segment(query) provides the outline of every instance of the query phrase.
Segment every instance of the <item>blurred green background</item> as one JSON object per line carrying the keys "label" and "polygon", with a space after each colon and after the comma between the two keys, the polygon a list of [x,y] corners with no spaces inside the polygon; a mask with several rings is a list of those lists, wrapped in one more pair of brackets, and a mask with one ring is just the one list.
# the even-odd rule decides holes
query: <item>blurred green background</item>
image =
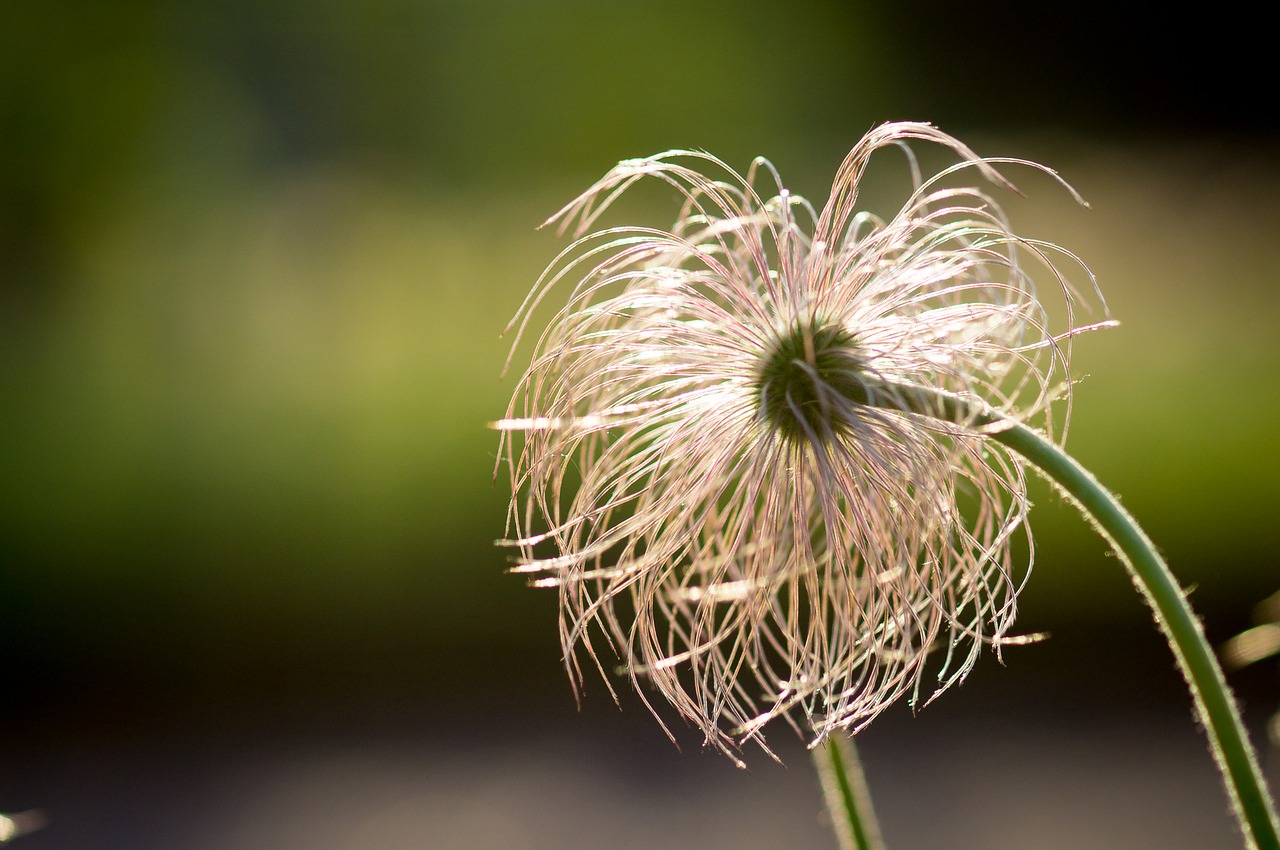
{"label": "blurred green background", "polygon": [[[358,725],[376,714],[424,724],[480,724],[517,703],[573,714],[557,658],[554,594],[525,589],[490,542],[502,535],[507,485],[492,478],[497,439],[484,423],[502,415],[514,379],[498,379],[508,346],[498,335],[534,278],[565,242],[535,226],[618,160],[674,147],[707,148],[738,167],[765,153],[795,189],[821,203],[834,168],[863,132],[884,119],[932,120],[986,154],[1033,158],[1057,168],[1094,206],[1084,211],[1046,180],[1015,173],[1028,197],[1008,200],[1018,230],[1069,246],[1094,270],[1122,327],[1078,340],[1079,389],[1069,448],[1120,493],[1162,546],[1218,641],[1250,625],[1251,605],[1280,587],[1276,509],[1280,293],[1277,118],[1238,63],[1258,37],[1215,22],[1171,22],[1162,38],[1072,6],[957,8],[800,0],[791,3],[462,0],[115,2],[6,3],[0,15],[0,668],[7,680],[0,739],[28,773],[5,774],[0,810],[31,805],[29,774],[51,750],[126,730],[213,728],[331,716]],[[1014,653],[1021,692],[1051,703],[1068,692],[1181,699],[1167,656],[1117,564],[1064,505],[1037,488],[1038,565],[1025,593],[1023,628],[1053,632],[1052,641]],[[1237,682],[1254,717],[1278,699],[1273,667],[1242,672]],[[956,701],[983,707],[1008,696],[993,660]]]}

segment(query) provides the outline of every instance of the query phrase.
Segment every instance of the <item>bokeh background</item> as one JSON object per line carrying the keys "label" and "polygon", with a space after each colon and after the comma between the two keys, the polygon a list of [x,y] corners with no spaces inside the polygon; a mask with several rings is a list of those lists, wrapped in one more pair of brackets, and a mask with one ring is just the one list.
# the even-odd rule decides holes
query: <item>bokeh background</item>
{"label": "bokeh background", "polygon": [[[1218,644],[1251,625],[1254,605],[1280,588],[1277,506],[1280,348],[1280,134],[1262,27],[1220,18],[1122,20],[1078,5],[570,0],[115,0],[12,0],[0,7],[0,751],[0,811],[43,810],[49,826],[19,842],[25,848],[776,848],[833,846],[803,748],[775,735],[786,768],[756,753],[743,773],[681,731],[678,752],[633,696],[618,710],[596,682],[576,709],[560,666],[553,593],[525,588],[490,542],[502,535],[507,486],[493,474],[497,440],[484,423],[502,415],[514,380],[498,378],[509,344],[498,335],[536,275],[565,243],[535,226],[619,159],[676,147],[706,148],[739,167],[766,153],[796,190],[821,202],[838,161],[863,132],[884,119],[931,120],[984,152],[1049,162],[1091,201],[1086,211],[1045,179],[1021,175],[1026,199],[1008,199],[1018,229],[1069,246],[1092,266],[1122,327],[1082,338],[1071,450],[1120,493],[1162,546]],[[899,706],[860,738],[890,847],[1238,847],[1222,793],[1169,656],[1117,562],[1059,499],[1036,490],[1037,567],[1023,597],[1022,629],[1052,638],[982,662],[968,682],[916,716]],[[1275,783],[1280,758],[1262,728],[1280,700],[1276,663],[1262,662],[1232,674]]]}

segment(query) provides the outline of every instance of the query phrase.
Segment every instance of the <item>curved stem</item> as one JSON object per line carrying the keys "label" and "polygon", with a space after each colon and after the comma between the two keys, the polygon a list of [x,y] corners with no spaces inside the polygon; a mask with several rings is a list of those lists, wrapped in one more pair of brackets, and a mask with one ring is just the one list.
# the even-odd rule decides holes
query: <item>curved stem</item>
{"label": "curved stem", "polygon": [[813,750],[813,756],[841,850],[884,850],[867,783],[851,737],[836,731],[821,745]]}
{"label": "curved stem", "polygon": [[1280,827],[1240,714],[1200,623],[1166,563],[1157,552],[1154,545],[1132,517],[1091,473],[1042,435],[1021,425],[992,434],[992,438],[1028,458],[1049,480],[1067,494],[1119,552],[1133,580],[1150,607],[1175,656],[1190,689],[1199,718],[1211,743],[1211,750],[1226,783],[1236,815],[1250,847],[1260,850],[1280,850]]}
{"label": "curved stem", "polygon": [[864,404],[992,429],[988,437],[1023,456],[1075,503],[1098,532],[1115,547],[1170,645],[1191,692],[1198,717],[1204,727],[1213,756],[1223,776],[1237,819],[1251,849],[1280,850],[1280,825],[1240,715],[1217,659],[1173,574],[1135,520],[1087,470],[1042,434],[990,411],[980,409],[953,395],[923,387],[867,382]]}

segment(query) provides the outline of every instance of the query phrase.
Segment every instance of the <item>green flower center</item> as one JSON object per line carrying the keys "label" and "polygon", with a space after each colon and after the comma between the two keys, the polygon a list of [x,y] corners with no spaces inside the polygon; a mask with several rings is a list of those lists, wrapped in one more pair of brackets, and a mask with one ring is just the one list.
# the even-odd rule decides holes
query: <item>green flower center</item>
{"label": "green flower center", "polygon": [[755,386],[761,418],[786,440],[809,442],[829,439],[844,432],[848,426],[848,411],[851,400],[865,396],[860,375],[865,371],[853,334],[840,325],[812,319],[799,322],[779,338],[762,359]]}

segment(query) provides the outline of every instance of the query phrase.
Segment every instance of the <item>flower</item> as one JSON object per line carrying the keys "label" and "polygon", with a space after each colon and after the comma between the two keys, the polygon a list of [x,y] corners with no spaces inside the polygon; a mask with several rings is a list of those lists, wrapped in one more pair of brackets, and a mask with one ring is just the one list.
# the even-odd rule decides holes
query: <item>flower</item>
{"label": "flower", "polygon": [[[1023,464],[988,438],[992,426],[965,414],[942,419],[865,404],[868,392],[886,383],[936,388],[1052,432],[1052,402],[1069,402],[1069,346],[1076,295],[1059,269],[1068,252],[1012,233],[1001,208],[985,189],[948,187],[955,174],[978,172],[990,185],[1013,188],[993,166],[1019,163],[1058,178],[1034,162],[985,159],[927,123],[890,123],[870,131],[844,159],[822,212],[786,190],[771,163],[757,158],[744,178],[706,152],[674,151],[620,163],[550,220],[580,237],[545,270],[513,321],[518,345],[539,305],[560,289],[566,291],[498,428],[513,490],[507,544],[520,552],[514,571],[559,590],[565,666],[577,688],[589,663],[609,682],[608,657],[616,657],[658,719],[641,680],[731,757],[775,718],[785,720],[814,745],[838,728],[854,733],[903,695],[918,704],[929,658],[938,657],[934,695],[965,677],[984,646],[1010,644],[1017,598],[1032,560],[1011,545],[1020,533],[1030,540]],[[619,226],[588,233],[606,208],[642,179],[662,181],[683,199],[671,230]],[[904,150],[913,185],[905,203],[887,220],[854,208],[870,155],[890,145]],[[1068,329],[1054,336],[1030,270],[1051,276],[1063,293]],[[959,161],[925,180],[908,141],[936,142]]]}

